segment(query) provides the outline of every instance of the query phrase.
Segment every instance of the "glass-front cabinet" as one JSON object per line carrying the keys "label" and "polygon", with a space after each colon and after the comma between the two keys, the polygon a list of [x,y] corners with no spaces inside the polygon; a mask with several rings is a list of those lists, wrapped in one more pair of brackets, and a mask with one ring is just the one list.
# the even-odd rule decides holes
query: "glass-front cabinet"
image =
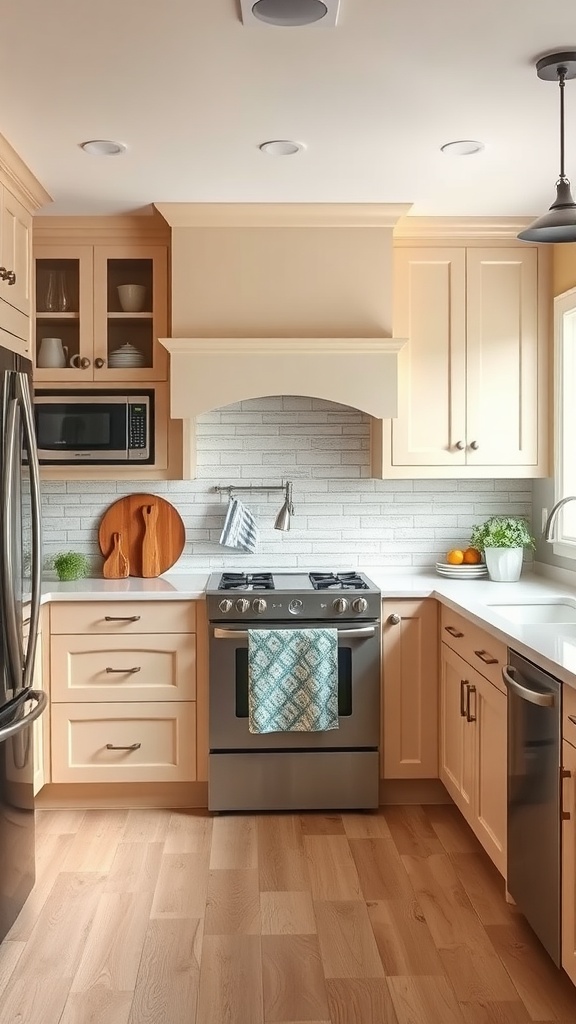
{"label": "glass-front cabinet", "polygon": [[117,245],[89,245],[39,244],[34,247],[36,303],[35,322],[35,382],[62,382],[163,381],[167,379],[167,352],[158,342],[158,338],[167,334],[167,246],[143,244]]}

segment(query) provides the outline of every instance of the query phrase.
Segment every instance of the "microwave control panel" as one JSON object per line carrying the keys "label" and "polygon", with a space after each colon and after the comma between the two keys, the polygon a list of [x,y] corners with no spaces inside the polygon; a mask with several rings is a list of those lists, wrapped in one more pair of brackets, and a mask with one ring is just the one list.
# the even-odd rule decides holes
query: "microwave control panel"
{"label": "microwave control panel", "polygon": [[147,456],[148,441],[147,432],[147,409],[145,404],[129,404],[129,421],[128,446],[131,458],[141,458]]}

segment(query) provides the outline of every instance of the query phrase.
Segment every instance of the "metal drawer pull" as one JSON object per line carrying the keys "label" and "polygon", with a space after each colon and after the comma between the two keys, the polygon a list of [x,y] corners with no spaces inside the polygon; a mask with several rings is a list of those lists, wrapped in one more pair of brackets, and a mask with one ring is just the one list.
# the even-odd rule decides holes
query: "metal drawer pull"
{"label": "metal drawer pull", "polygon": [[445,630],[452,636],[456,638],[462,638],[465,634],[451,626],[444,626]]}
{"label": "metal drawer pull", "polygon": [[113,673],[130,674],[138,673],[142,668],[139,666],[128,668],[118,668],[106,667],[105,671],[109,674]]}
{"label": "metal drawer pull", "polygon": [[[561,780],[570,779],[571,777],[571,772],[566,769],[560,769],[560,776]],[[562,800],[561,809],[561,820],[570,820],[571,816],[569,811],[565,811],[563,808],[563,802]],[[563,788],[562,786],[561,795],[563,798]]]}
{"label": "metal drawer pull", "polygon": [[[364,627],[345,629],[337,629],[338,638],[353,639],[361,639],[373,637],[376,631],[375,626],[366,626]],[[220,628],[214,628],[213,635],[215,639],[248,639],[248,629],[243,630]]]}
{"label": "metal drawer pull", "polygon": [[465,688],[469,685],[467,680],[462,679],[460,682],[460,711],[461,717],[466,717]]}
{"label": "metal drawer pull", "polygon": [[401,622],[401,618],[398,614],[394,613],[389,615],[387,620],[389,624],[393,625],[397,625]]}
{"label": "metal drawer pull", "polygon": [[485,664],[489,665],[494,664],[498,664],[498,659],[493,657],[485,650],[475,650],[474,652],[476,656],[480,658]]}
{"label": "metal drawer pull", "polygon": [[141,746],[141,742],[137,742],[131,745],[127,746],[114,745],[110,743],[106,744],[106,749],[111,750],[129,751],[133,751],[138,750]]}
{"label": "metal drawer pull", "polygon": [[[476,714],[472,715],[470,708],[470,697],[471,693],[476,694],[476,686],[468,684],[467,692],[466,713],[466,718],[467,722],[471,723],[476,721]],[[475,697],[475,705],[476,703],[476,696]],[[475,710],[476,712],[476,705]]]}
{"label": "metal drawer pull", "polygon": [[121,621],[134,622],[139,621],[141,617],[140,615],[128,616],[114,616],[106,615],[104,620],[108,622],[115,621]]}
{"label": "metal drawer pull", "polygon": [[554,693],[537,691],[531,689],[523,685],[512,677],[512,672],[517,670],[512,666],[508,665],[502,668],[502,673],[503,679],[509,691],[530,703],[544,707],[554,707]]}

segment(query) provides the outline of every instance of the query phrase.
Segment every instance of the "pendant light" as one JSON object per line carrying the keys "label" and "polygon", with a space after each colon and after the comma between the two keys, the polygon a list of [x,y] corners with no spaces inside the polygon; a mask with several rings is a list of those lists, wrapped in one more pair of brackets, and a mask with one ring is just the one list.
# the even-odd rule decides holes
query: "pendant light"
{"label": "pendant light", "polygon": [[565,160],[564,97],[565,81],[576,77],[576,50],[549,54],[537,62],[536,69],[539,78],[548,81],[557,81],[560,89],[560,174],[556,186],[556,198],[549,211],[517,235],[520,240],[549,243],[576,242],[576,204],[571,193],[570,182],[565,173]]}

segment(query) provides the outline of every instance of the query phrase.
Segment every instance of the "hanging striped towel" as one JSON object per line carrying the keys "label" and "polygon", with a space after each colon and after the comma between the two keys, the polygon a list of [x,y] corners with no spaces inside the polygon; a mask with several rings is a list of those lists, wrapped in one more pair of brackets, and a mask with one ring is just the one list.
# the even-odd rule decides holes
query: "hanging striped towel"
{"label": "hanging striped towel", "polygon": [[219,543],[224,546],[241,549],[250,553],[256,551],[259,538],[258,528],[252,512],[237,498],[230,497],[225,520]]}
{"label": "hanging striped towel", "polygon": [[307,629],[280,629],[248,630],[248,680],[249,732],[254,733],[291,732],[317,732],[338,729],[338,638],[336,629],[325,628]]}

